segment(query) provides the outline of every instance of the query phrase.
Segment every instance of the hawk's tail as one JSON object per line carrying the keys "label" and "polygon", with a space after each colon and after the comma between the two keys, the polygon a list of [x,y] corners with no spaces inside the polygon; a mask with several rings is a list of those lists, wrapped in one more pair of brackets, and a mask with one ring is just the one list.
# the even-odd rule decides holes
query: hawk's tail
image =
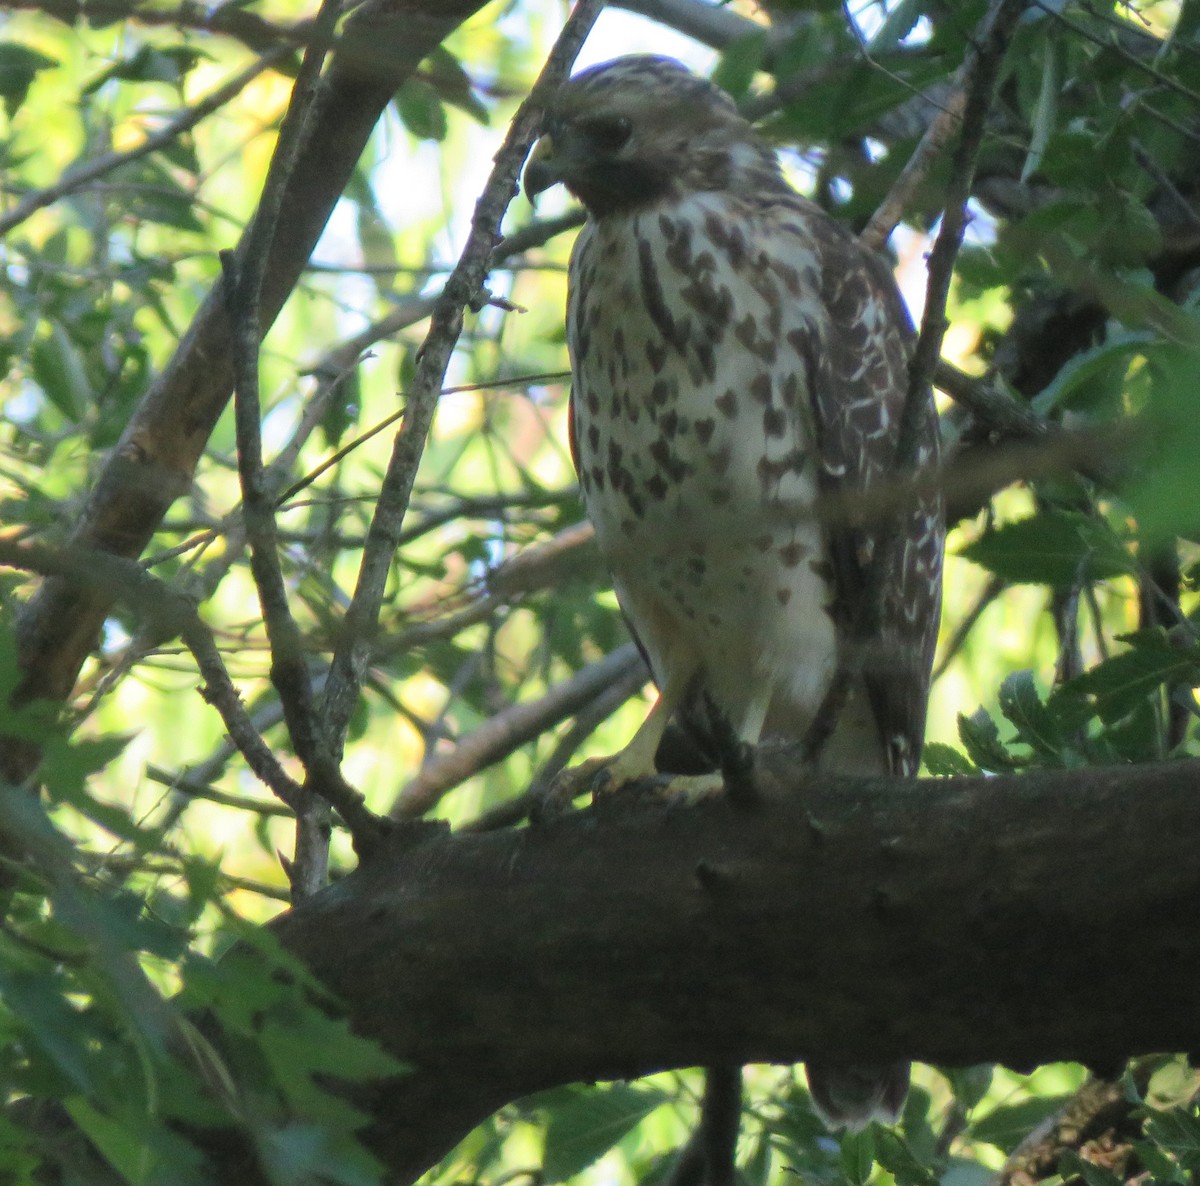
{"label": "hawk's tail", "polygon": [[903,1108],[909,1085],[910,1065],[907,1061],[885,1064],[826,1064],[811,1061],[806,1064],[806,1073],[813,1102],[820,1116],[831,1130],[844,1127],[856,1132],[873,1120],[891,1124],[897,1121]]}

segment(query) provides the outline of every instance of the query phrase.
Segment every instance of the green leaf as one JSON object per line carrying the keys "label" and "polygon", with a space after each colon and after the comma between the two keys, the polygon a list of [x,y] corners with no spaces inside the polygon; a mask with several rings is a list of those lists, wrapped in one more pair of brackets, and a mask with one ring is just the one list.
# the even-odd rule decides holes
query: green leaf
{"label": "green leaf", "polygon": [[445,139],[448,128],[445,111],[437,91],[430,83],[418,78],[412,78],[400,88],[394,98],[395,107],[405,127],[417,138],[441,142]]}
{"label": "green leaf", "polygon": [[332,1182],[342,1186],[378,1186],[382,1180],[382,1166],[356,1142],[330,1133],[322,1125],[293,1123],[260,1135],[259,1149],[271,1181],[278,1186],[293,1186],[298,1183]]}
{"label": "green leaf", "polygon": [[1025,670],[1012,673],[1002,683],[998,696],[999,707],[1005,717],[1016,729],[1019,740],[1028,745],[1040,756],[1058,762],[1067,747],[1058,722],[1042,700],[1031,671]]}
{"label": "green leaf", "polygon": [[89,1021],[64,998],[58,982],[46,974],[23,973],[0,966],[0,993],[8,1010],[14,1014],[32,1042],[58,1071],[79,1091],[89,1094],[95,1090],[94,1068],[88,1053],[96,1038]]}
{"label": "green leaf", "polygon": [[1064,685],[1055,695],[1065,698],[1076,696],[1087,697],[1100,719],[1109,724],[1118,721],[1146,702],[1147,697],[1167,683],[1194,685],[1200,681],[1200,644],[1175,645],[1164,630],[1156,628],[1118,637],[1129,644],[1129,649],[1104,661]]}
{"label": "green leaf", "polygon": [[1063,365],[1054,377],[1030,403],[1035,410],[1046,416],[1057,410],[1091,407],[1107,403],[1115,405],[1123,390],[1126,376],[1132,363],[1144,353],[1155,336],[1144,331],[1111,333],[1102,344],[1073,356]]}
{"label": "green leaf", "polygon": [[1019,181],[1024,185],[1039,168],[1056,123],[1059,91],[1059,47],[1055,40],[1047,40],[1042,43],[1042,75],[1039,95],[1033,118],[1030,143]]}
{"label": "green leaf", "polygon": [[1152,1111],[1146,1127],[1146,1135],[1158,1145],[1179,1159],[1182,1166],[1191,1173],[1200,1172],[1200,1119],[1182,1108],[1166,1111]]}
{"label": "green leaf", "polygon": [[977,775],[980,771],[963,753],[944,743],[931,742],[924,747],[923,760],[928,773],[935,777],[952,777]]}
{"label": "green leaf", "polygon": [[179,184],[162,162],[150,156],[113,172],[112,178],[120,187],[120,200],[122,211],[126,217],[154,223],[184,231],[198,233],[205,229],[196,211],[195,193]]}
{"label": "green leaf", "polygon": [[157,46],[147,45],[140,46],[134,54],[115,63],[83,87],[81,95],[91,95],[108,81],[157,82],[178,86],[200,61],[211,56],[189,45]]}
{"label": "green leaf", "polygon": [[983,770],[998,771],[1013,769],[1019,764],[1015,758],[1009,754],[1000,740],[998,727],[984,709],[980,708],[970,716],[959,714],[958,719],[959,736],[971,761]]}
{"label": "green leaf", "polygon": [[1004,525],[988,532],[962,549],[960,555],[1013,583],[1044,584],[1063,588],[1079,581],[1098,581],[1130,572],[1133,564],[1124,544],[1106,524],[1077,512],[1047,509],[1029,518]]}
{"label": "green leaf", "polygon": [[1146,1088],[1145,1099],[1148,1105],[1157,1110],[1165,1110],[1190,1104],[1195,1097],[1200,1080],[1200,1072],[1192,1067],[1184,1057],[1176,1055],[1154,1071]]}
{"label": "green leaf", "polygon": [[490,113],[488,109],[475,93],[471,79],[455,56],[443,46],[439,46],[425,59],[425,65],[441,96],[445,102],[465,112],[485,127],[490,121]]}
{"label": "green leaf", "polygon": [[765,30],[747,34],[735,39],[725,50],[712,74],[712,80],[735,99],[740,100],[748,93],[756,73],[761,69],[768,47],[768,38]]}
{"label": "green leaf", "polygon": [[128,1182],[136,1185],[146,1182],[153,1167],[153,1159],[142,1135],[134,1132],[124,1124],[101,1113],[87,1100],[80,1097],[73,1097],[63,1101],[64,1108],[85,1135],[110,1164]]}
{"label": "green leaf", "polygon": [[881,1166],[894,1176],[897,1186],[937,1186],[938,1180],[937,1175],[923,1165],[898,1131],[880,1126],[875,1131],[875,1156]]}
{"label": "green leaf", "polygon": [[563,1101],[549,1108],[543,1155],[543,1178],[548,1183],[566,1180],[583,1171],[611,1149],[639,1123],[669,1098],[661,1091],[619,1083],[600,1088],[572,1090],[566,1093]]}
{"label": "green leaf", "polygon": [[995,1071],[991,1064],[977,1064],[973,1066],[954,1068],[943,1068],[942,1073],[947,1080],[956,1099],[964,1110],[969,1112],[977,1106],[987,1094]]}
{"label": "green leaf", "polygon": [[995,1146],[1006,1154],[1011,1153],[1034,1127],[1059,1108],[1069,1096],[1038,1096],[1015,1103],[998,1106],[970,1126],[969,1133],[973,1139]]}
{"label": "green leaf", "polygon": [[29,88],[39,71],[59,65],[58,61],[16,41],[0,43],[0,94],[9,118],[13,117],[26,99]]}
{"label": "green leaf", "polygon": [[875,1161],[875,1141],[877,1126],[869,1125],[860,1131],[844,1133],[841,1139],[840,1154],[840,1164],[845,1180],[853,1186],[865,1186],[871,1176]]}
{"label": "green leaf", "polygon": [[1069,1176],[1080,1176],[1087,1186],[1124,1186],[1123,1180],[1111,1171],[1101,1166],[1082,1158],[1073,1150],[1068,1149],[1061,1151],[1059,1159],[1059,1171],[1065,1178]]}
{"label": "green leaf", "polygon": [[78,424],[84,417],[91,400],[91,388],[83,358],[65,327],[55,320],[49,322],[49,334],[38,338],[33,346],[31,354],[33,376],[51,404],[72,424]]}

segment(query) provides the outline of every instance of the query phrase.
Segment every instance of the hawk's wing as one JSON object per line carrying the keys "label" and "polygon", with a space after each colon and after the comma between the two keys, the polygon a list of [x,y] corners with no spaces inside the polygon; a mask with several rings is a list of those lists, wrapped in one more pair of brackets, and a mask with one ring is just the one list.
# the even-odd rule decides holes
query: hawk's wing
{"label": "hawk's wing", "polygon": [[[915,331],[887,266],[843,228],[800,199],[795,201],[811,213],[806,222],[818,248],[825,319],[809,371],[810,396],[820,461],[820,485],[824,492],[865,490],[893,478],[897,442],[908,386],[908,361]],[[868,518],[831,525],[827,534],[842,627],[851,631],[862,612],[870,565],[896,529],[903,543],[887,549],[880,638],[867,641],[867,653],[859,657],[872,706],[893,774],[914,775],[919,765],[931,668],[940,615],[944,516],[940,496],[928,494],[904,512],[902,518]],[[930,393],[923,413],[916,466],[932,465],[938,457],[937,415]]]}

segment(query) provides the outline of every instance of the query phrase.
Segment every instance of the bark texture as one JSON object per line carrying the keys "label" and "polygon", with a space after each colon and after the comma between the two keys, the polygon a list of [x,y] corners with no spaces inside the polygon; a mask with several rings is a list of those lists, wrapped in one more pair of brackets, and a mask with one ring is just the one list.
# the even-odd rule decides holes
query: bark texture
{"label": "bark texture", "polygon": [[354,1025],[415,1069],[362,1101],[376,1118],[372,1141],[399,1181],[410,1180],[447,1152],[470,1127],[514,1097],[558,1083],[636,1076],[669,1067],[863,1056],[958,1064],[997,1061],[1019,1068],[1066,1058],[1108,1068],[1141,1051],[1199,1048],[1200,908],[1200,762],[954,781],[796,780],[794,755],[782,750],[759,756],[760,806],[740,811],[723,798],[688,807],[631,792],[545,825],[490,834],[452,835],[430,824],[401,830],[392,849],[274,924],[278,936],[346,1001]]}

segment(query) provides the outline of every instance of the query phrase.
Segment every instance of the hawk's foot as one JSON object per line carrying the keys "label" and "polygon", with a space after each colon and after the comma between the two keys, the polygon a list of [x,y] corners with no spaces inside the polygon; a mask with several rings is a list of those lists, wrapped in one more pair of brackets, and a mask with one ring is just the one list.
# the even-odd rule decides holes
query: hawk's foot
{"label": "hawk's foot", "polygon": [[676,802],[691,806],[727,792],[727,785],[724,776],[716,771],[708,774],[661,776],[654,788],[654,794],[671,802]]}

